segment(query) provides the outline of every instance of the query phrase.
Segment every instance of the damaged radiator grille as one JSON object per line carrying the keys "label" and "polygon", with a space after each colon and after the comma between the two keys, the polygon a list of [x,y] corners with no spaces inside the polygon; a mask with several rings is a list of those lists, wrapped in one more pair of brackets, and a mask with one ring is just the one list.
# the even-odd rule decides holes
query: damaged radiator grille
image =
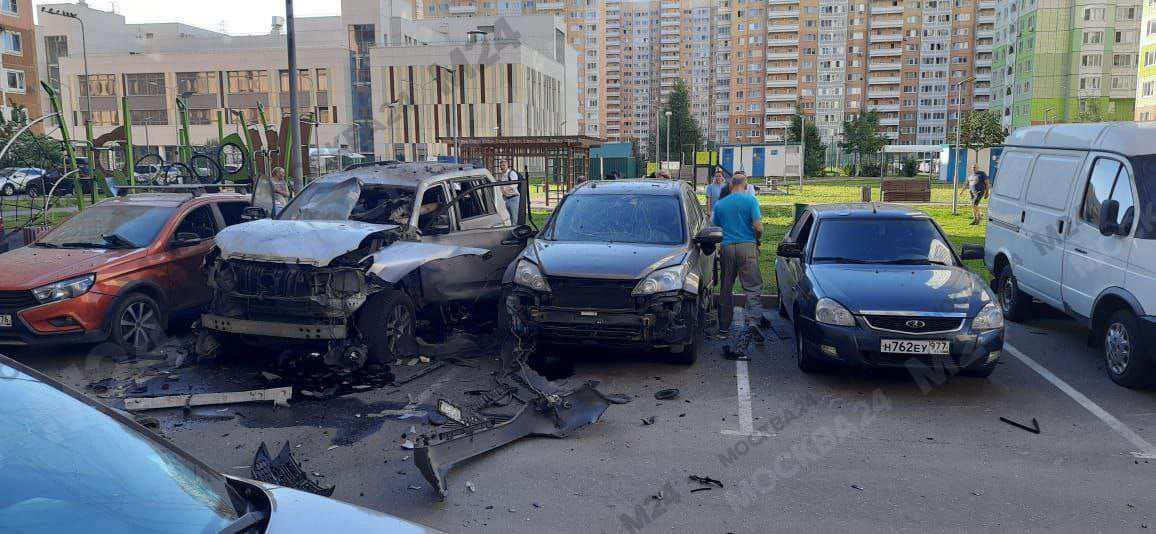
{"label": "damaged radiator grille", "polygon": [[314,275],[313,268],[306,266],[291,265],[235,260],[228,262],[236,278],[235,292],[245,295],[282,297],[308,297],[317,293],[314,283]]}
{"label": "damaged radiator grille", "polygon": [[618,309],[634,309],[634,299],[631,293],[638,282],[634,280],[606,280],[554,277],[549,277],[548,280],[553,298],[553,305],[560,307],[573,308]]}

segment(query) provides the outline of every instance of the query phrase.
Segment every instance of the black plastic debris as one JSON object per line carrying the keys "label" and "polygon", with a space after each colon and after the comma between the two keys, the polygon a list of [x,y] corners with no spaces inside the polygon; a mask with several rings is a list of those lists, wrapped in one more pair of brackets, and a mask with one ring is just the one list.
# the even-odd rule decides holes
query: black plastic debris
{"label": "black plastic debris", "polygon": [[669,388],[657,391],[653,396],[658,400],[672,400],[679,397],[680,390],[676,388]]}
{"label": "black plastic debris", "polygon": [[1031,422],[1033,426],[1031,427],[1025,425],[1000,416],[999,420],[1007,424],[1021,429],[1034,434],[1040,434],[1041,430],[1038,422],[1036,418],[1032,418]]}
{"label": "black plastic debris", "polygon": [[700,487],[698,488],[692,489],[691,488],[690,493],[706,491],[709,491],[713,488],[707,487]]}
{"label": "black plastic debris", "polygon": [[700,484],[707,485],[714,485],[721,489],[723,486],[722,482],[716,479],[707,476],[695,475],[689,475],[689,479]]}
{"label": "black plastic debris", "polygon": [[335,485],[323,486],[309,479],[305,472],[301,469],[300,464],[294,459],[288,442],[286,442],[276,458],[270,457],[266,444],[262,441],[253,459],[251,475],[253,479],[308,492],[327,497],[331,496],[335,489]]}
{"label": "black plastic debris", "polygon": [[629,395],[623,394],[610,394],[606,396],[607,400],[612,404],[621,405],[630,403],[633,399]]}
{"label": "black plastic debris", "polygon": [[654,416],[648,416],[650,417],[642,418],[641,420],[643,425],[646,426],[653,425],[656,421],[656,417]]}

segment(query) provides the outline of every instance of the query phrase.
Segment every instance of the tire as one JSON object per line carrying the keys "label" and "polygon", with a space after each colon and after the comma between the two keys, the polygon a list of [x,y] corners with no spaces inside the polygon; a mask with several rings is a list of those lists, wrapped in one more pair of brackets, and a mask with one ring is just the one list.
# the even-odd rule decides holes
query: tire
{"label": "tire", "polygon": [[1151,353],[1139,346],[1139,333],[1137,317],[1129,310],[1120,308],[1110,315],[1101,333],[1101,347],[1105,360],[1105,371],[1114,382],[1124,387],[1137,389],[1151,387],[1156,379]]}
{"label": "tire", "polygon": [[110,339],[125,350],[126,354],[133,356],[142,355],[156,348],[164,338],[167,317],[160,306],[153,298],[141,293],[133,293],[122,299],[114,308],[109,318]]}
{"label": "tire", "polygon": [[797,314],[794,329],[797,365],[802,372],[808,374],[815,374],[827,372],[832,368],[823,362],[818,361],[818,359],[805,351],[803,339],[798,323]]}
{"label": "tire", "polygon": [[1007,265],[999,274],[997,278],[997,296],[1005,317],[1009,320],[1015,322],[1022,322],[1030,318],[1031,312],[1032,298],[1020,290],[1011,266]]}
{"label": "tire", "polygon": [[36,184],[29,184],[26,188],[26,193],[29,197],[33,198],[37,197],[41,195],[40,186]]}
{"label": "tire", "polygon": [[400,357],[412,355],[405,351],[406,346],[415,344],[415,334],[416,312],[413,300],[403,291],[396,289],[390,289],[377,294],[365,305],[358,320],[358,327],[368,344],[368,363],[388,364]]}
{"label": "tire", "polygon": [[692,338],[690,342],[682,348],[681,352],[670,352],[668,358],[670,362],[682,365],[693,365],[696,361],[703,348],[705,335],[703,306],[701,302],[696,300],[694,304],[696,309],[693,323],[691,326]]}
{"label": "tire", "polygon": [[9,183],[4,185],[2,189],[0,189],[0,193],[4,196],[12,196],[16,194],[16,189],[13,184]]}

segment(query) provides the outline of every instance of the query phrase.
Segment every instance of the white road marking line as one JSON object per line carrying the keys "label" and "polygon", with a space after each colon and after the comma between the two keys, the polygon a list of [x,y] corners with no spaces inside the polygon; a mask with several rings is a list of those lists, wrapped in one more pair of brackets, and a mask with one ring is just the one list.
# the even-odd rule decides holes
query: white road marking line
{"label": "white road marking line", "polygon": [[1146,459],[1156,459],[1156,446],[1154,446],[1122,422],[1107,412],[1094,402],[1018,349],[1010,344],[1005,344],[1004,349],[1047,380],[1138,448],[1140,450],[1130,452],[1134,457]]}
{"label": "white road marking line", "polygon": [[[725,435],[746,436],[760,436],[771,437],[770,434],[755,431],[753,423],[753,416],[749,375],[749,366],[747,361],[737,360],[736,365],[737,398],[739,418],[739,430],[722,429],[721,433]],[[744,310],[736,307],[731,328],[735,328],[736,323],[741,325],[745,318]]]}

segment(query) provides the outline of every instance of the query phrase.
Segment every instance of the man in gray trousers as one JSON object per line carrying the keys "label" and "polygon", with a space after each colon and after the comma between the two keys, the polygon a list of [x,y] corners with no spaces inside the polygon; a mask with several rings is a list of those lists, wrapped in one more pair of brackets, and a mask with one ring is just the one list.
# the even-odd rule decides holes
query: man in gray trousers
{"label": "man in gray trousers", "polygon": [[762,232],[761,212],[757,199],[747,192],[747,176],[739,170],[732,177],[729,184],[731,193],[715,203],[712,218],[713,224],[722,228],[723,234],[721,257],[722,284],[719,293],[719,329],[724,332],[730,328],[733,318],[733,287],[737,277],[746,297],[745,312],[747,325],[757,323],[761,315],[762,279],[758,263]]}

